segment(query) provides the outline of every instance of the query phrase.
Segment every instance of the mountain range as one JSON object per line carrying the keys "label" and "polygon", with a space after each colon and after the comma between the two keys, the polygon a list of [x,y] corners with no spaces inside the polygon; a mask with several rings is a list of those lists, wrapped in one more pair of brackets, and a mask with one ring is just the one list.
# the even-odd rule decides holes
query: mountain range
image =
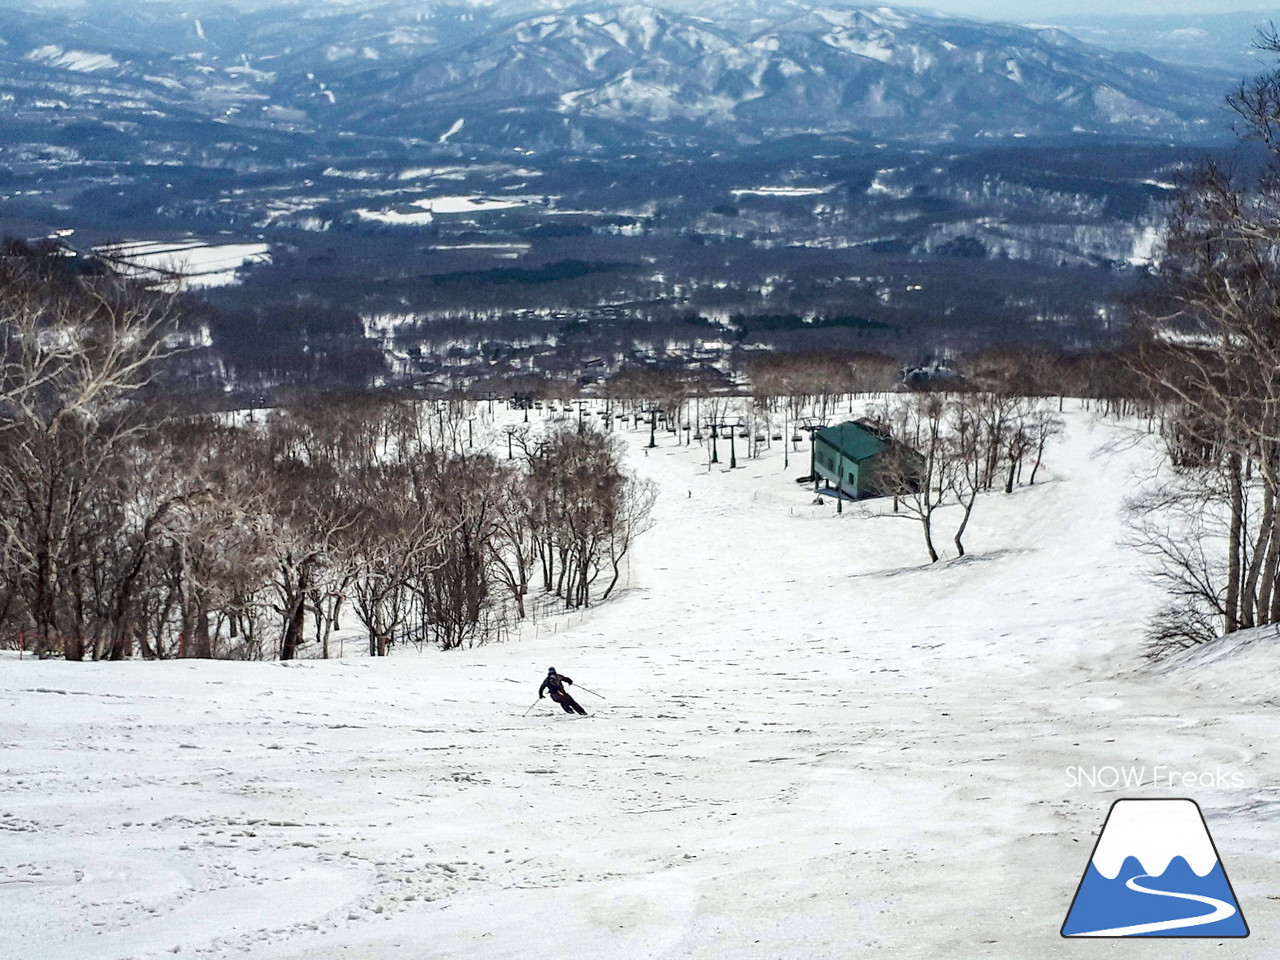
{"label": "mountain range", "polygon": [[1262,11],[1212,13],[1188,13],[1177,10],[1159,14],[1111,14],[1103,17],[1078,14],[1052,17],[1052,22],[1082,40],[1113,49],[1139,51],[1161,60],[1187,65],[1213,67],[1243,76],[1251,76],[1273,68],[1277,59],[1259,48],[1259,31],[1280,20],[1280,11]]}
{"label": "mountain range", "polygon": [[82,157],[140,149],[155,163],[173,162],[216,144],[228,155],[239,140],[256,150],[309,156],[364,140],[438,143],[504,151],[612,151],[664,147],[710,149],[812,134],[940,143],[1066,135],[1192,141],[1217,133],[1222,125],[1221,95],[1232,78],[1221,70],[1180,66],[1084,43],[1059,29],[1021,27],[904,10],[801,0],[758,0],[690,11],[644,3],[597,3],[517,13],[494,7],[383,1],[318,7],[145,3],[0,10],[0,114],[27,144],[58,147]]}

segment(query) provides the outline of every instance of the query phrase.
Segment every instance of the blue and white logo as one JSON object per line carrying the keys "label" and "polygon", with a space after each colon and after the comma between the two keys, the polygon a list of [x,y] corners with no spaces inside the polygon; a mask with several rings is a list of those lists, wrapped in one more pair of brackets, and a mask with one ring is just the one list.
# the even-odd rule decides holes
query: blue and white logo
{"label": "blue and white logo", "polygon": [[1250,934],[1197,803],[1186,799],[1121,799],[1113,804],[1061,931],[1063,937],[1246,937]]}

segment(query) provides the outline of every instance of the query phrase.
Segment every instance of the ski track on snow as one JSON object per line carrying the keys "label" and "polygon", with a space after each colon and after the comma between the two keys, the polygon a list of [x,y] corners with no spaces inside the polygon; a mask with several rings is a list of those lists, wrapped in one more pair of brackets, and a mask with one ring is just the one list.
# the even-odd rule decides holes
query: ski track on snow
{"label": "ski track on snow", "polygon": [[[601,958],[843,958],[876,951],[902,957],[1073,957],[1057,934],[1089,846],[1114,793],[1067,786],[1069,764],[1160,763],[1192,771],[1221,765],[1248,772],[1247,787],[1201,797],[1207,813],[1232,804],[1245,818],[1214,825],[1230,871],[1280,895],[1280,870],[1248,849],[1272,849],[1248,804],[1261,784],[1280,780],[1267,746],[1280,731],[1271,708],[1236,706],[1139,672],[1142,623],[1159,600],[1121,540],[1120,503],[1151,459],[1148,446],[1115,446],[1116,428],[1069,409],[1069,432],[1048,454],[1045,482],[979,502],[965,558],[927,566],[917,525],[852,506],[840,517],[792,480],[807,467],[807,449],[784,472],[779,449],[723,472],[667,436],[646,456],[647,430],[626,431],[632,467],[661,485],[655,527],[635,544],[628,582],[609,604],[527,626],[521,639],[467,651],[283,665],[216,663],[1,663],[0,956],[39,960],[125,955],[296,960],[481,957],[559,960],[566,950]],[[538,707],[522,718],[550,664],[607,696],[579,698],[594,715],[577,721]],[[1249,899],[1255,935],[1231,950],[1236,957],[1274,956],[1265,936],[1273,901]]]}

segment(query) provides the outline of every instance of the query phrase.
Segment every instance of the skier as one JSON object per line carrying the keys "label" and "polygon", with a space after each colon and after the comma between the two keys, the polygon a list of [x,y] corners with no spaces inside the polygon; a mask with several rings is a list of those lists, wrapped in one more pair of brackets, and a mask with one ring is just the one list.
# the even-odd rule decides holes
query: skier
{"label": "skier", "polygon": [[572,680],[566,676],[557,674],[554,667],[548,669],[548,674],[539,689],[539,699],[543,698],[546,692],[549,692],[553,701],[561,705],[566,713],[576,713],[586,715],[587,711],[578,704],[564,689],[564,685],[572,685]]}

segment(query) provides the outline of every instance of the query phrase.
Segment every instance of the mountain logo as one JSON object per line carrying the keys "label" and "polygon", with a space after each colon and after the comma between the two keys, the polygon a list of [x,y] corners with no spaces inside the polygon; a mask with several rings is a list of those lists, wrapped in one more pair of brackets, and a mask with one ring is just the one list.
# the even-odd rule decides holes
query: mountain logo
{"label": "mountain logo", "polygon": [[1248,937],[1249,930],[1197,803],[1188,799],[1121,799],[1113,803],[1061,930],[1062,937]]}

